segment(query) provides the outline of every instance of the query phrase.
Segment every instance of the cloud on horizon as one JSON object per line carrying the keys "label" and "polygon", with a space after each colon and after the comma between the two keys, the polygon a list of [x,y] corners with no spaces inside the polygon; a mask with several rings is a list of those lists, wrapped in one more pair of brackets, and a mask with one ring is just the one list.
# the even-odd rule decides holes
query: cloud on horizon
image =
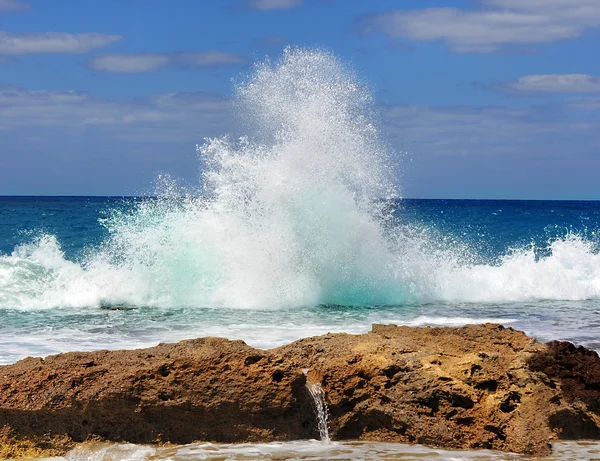
{"label": "cloud on horizon", "polygon": [[600,93],[600,77],[584,74],[546,74],[544,75],[535,75],[525,76],[515,80],[503,82],[492,87],[495,89],[502,90],[518,93]]}
{"label": "cloud on horizon", "polygon": [[596,0],[479,0],[480,8],[466,9],[452,8],[434,8],[392,11],[365,15],[360,20],[362,30],[367,33],[381,32],[392,38],[402,38],[414,41],[434,42],[438,41],[445,42],[453,52],[464,53],[489,53],[513,46],[528,46],[579,37],[587,29],[600,27],[600,2]]}
{"label": "cloud on horizon", "polygon": [[597,153],[600,147],[600,98],[576,98],[559,103],[517,108],[502,106],[448,106],[394,105],[383,108],[384,133],[391,137],[400,152],[407,152],[402,157],[401,179],[405,192],[409,197],[440,198],[582,199],[597,199],[596,173],[600,163]]}
{"label": "cloud on horizon", "polygon": [[[571,109],[575,110],[586,111],[600,111],[600,97],[589,97],[587,98],[571,98],[565,101],[565,106]],[[600,113],[596,113],[595,116],[600,117]]]}
{"label": "cloud on horizon", "polygon": [[[553,176],[545,184],[559,184],[565,197],[577,196],[576,187],[571,183],[572,190],[568,189],[570,182],[559,182],[561,174],[587,175],[590,169],[595,170],[598,160],[590,152],[597,152],[600,145],[600,98],[576,98],[557,103],[521,108],[514,108],[503,106],[443,106],[395,105],[382,108],[386,135],[393,137],[398,148],[408,153],[409,158],[422,165],[423,170],[432,175],[431,165],[440,164],[439,181],[451,181],[452,175],[464,175],[471,180],[480,181],[479,189],[486,190],[487,184],[496,183],[499,193],[511,195],[502,178],[503,173],[522,179],[520,187],[527,188],[527,176],[545,171]],[[494,168],[511,170],[505,173],[495,172]],[[455,170],[446,176],[443,168]],[[423,184],[415,184],[413,189],[423,189]],[[470,178],[469,171],[480,176]]]}
{"label": "cloud on horizon", "polygon": [[[193,181],[195,170],[194,146],[208,136],[219,136],[236,130],[230,100],[217,94],[200,92],[183,93],[173,92],[155,94],[142,99],[119,100],[95,97],[88,93],[75,91],[26,90],[16,86],[0,85],[0,142],[9,151],[21,153],[12,168],[28,168],[32,161],[50,165],[57,171],[71,171],[73,162],[86,172],[87,182],[98,175],[93,168],[105,168],[104,175],[112,175],[107,165],[117,168],[124,184],[129,184],[128,175],[136,181],[134,189],[149,182],[155,171],[169,171]],[[552,171],[560,176],[565,168],[581,167],[586,174],[595,170],[594,156],[589,155],[600,147],[600,97],[579,97],[558,103],[520,108],[501,106],[450,106],[396,105],[382,107],[382,132],[398,152],[408,151],[410,162],[403,162],[408,190],[416,196],[447,196],[460,189],[455,181],[478,181],[474,188],[487,196],[507,193],[502,177],[494,168],[524,169],[520,195],[527,187],[526,177],[549,164],[558,165]],[[585,196],[586,192],[564,189],[565,197]],[[547,179],[548,187],[561,184],[558,177]],[[129,188],[123,186],[111,186],[113,194]],[[412,160],[418,167],[410,171]],[[11,190],[20,191],[19,186],[13,186]],[[143,166],[145,174],[137,172]]]}
{"label": "cloud on horizon", "polygon": [[123,36],[95,33],[84,33],[76,34],[55,32],[37,33],[13,33],[5,31],[0,31],[0,55],[15,56],[29,54],[83,54],[95,49],[108,46],[123,40]]}
{"label": "cloud on horizon", "polygon": [[[397,105],[381,107],[385,134],[397,138],[401,149],[432,156],[492,155],[499,152],[510,153],[520,152],[524,155],[541,155],[571,146],[573,137],[577,136],[579,148],[583,147],[585,139],[593,140],[592,145],[600,146],[600,119],[594,111],[600,108],[600,97],[566,99],[564,102],[523,108],[512,108],[504,106],[443,106]],[[100,128],[121,139],[159,139],[167,141],[196,140],[206,135],[219,135],[230,131],[232,118],[230,100],[217,94],[203,92],[181,93],[176,92],[155,94],[140,100],[118,100],[94,97],[85,92],[69,91],[25,90],[16,86],[0,85],[0,134],[33,131],[41,127],[52,127],[61,138],[61,129],[72,131]]]}
{"label": "cloud on horizon", "polygon": [[200,141],[203,136],[220,134],[218,128],[224,130],[227,124],[230,101],[226,98],[212,93],[195,92],[191,93],[163,93],[153,95],[143,100],[124,101],[96,98],[84,92],[70,91],[52,91],[42,90],[30,91],[17,87],[0,87],[0,135],[4,135],[30,132],[35,133],[39,128],[50,127],[60,140],[66,131],[72,133],[78,131],[83,133],[87,130],[100,129],[118,139],[180,141],[184,139]]}
{"label": "cloud on horizon", "polygon": [[208,51],[206,52],[170,53],[121,53],[101,55],[91,59],[88,63],[88,67],[94,70],[107,72],[124,73],[142,73],[155,71],[170,65],[177,65],[187,67],[215,67],[227,65],[237,65],[246,63],[248,59],[240,55],[230,53],[215,51]]}

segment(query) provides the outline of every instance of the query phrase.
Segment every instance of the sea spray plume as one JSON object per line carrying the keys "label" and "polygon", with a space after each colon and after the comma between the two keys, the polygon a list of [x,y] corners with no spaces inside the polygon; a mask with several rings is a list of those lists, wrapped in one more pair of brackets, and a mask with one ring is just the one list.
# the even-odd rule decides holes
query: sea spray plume
{"label": "sea spray plume", "polygon": [[[331,53],[288,48],[280,61],[274,64],[267,61],[258,65],[249,80],[237,87],[237,104],[253,134],[234,142],[227,137],[210,139],[199,151],[208,167],[201,176],[211,202],[208,210],[218,214],[218,220],[231,223],[224,232],[227,242],[223,249],[229,274],[228,281],[215,293],[216,298],[227,297],[226,305],[247,304],[250,299],[261,300],[255,306],[309,305],[317,303],[362,304],[382,303],[399,300],[392,285],[390,251],[380,223],[383,198],[393,196],[396,192],[387,150],[371,120],[372,102],[370,95]],[[236,291],[240,295],[236,301],[230,298]]]}
{"label": "sea spray plume", "polygon": [[52,294],[49,305],[124,305],[275,308],[322,304],[395,304],[405,300],[395,269],[396,258],[384,231],[381,199],[396,193],[386,148],[371,120],[373,104],[369,95],[330,53],[288,49],[279,63],[260,63],[248,81],[237,88],[236,103],[251,129],[250,135],[233,141],[230,136],[211,139],[199,148],[204,164],[201,194],[181,194],[168,177],[161,178],[157,197],[141,201],[128,211],[115,210],[104,222],[110,237],[87,255],[78,274],[43,292]]}
{"label": "sea spray plume", "polygon": [[237,85],[235,105],[242,123],[251,134],[232,144],[228,137],[212,139],[198,149],[208,166],[202,175],[206,190],[213,195],[230,196],[235,205],[245,204],[248,197],[261,190],[285,185],[300,192],[307,188],[317,188],[341,186],[350,190],[355,201],[365,206],[367,212],[372,214],[377,200],[399,196],[388,149],[382,141],[374,123],[375,115],[372,98],[368,90],[359,83],[334,55],[326,52],[288,48],[279,62],[273,64],[268,60],[257,65],[247,82]]}
{"label": "sea spray plume", "polygon": [[358,195],[359,200],[368,200],[368,211],[372,211],[373,201],[399,196],[389,150],[382,141],[376,126],[376,114],[370,92],[334,55],[328,52],[288,48],[280,61],[273,66],[268,61],[259,63],[248,82],[238,86],[237,97],[240,113],[253,122],[254,128],[251,132],[271,142],[273,151],[277,151],[288,161],[294,159],[308,172],[329,183],[341,182]]}

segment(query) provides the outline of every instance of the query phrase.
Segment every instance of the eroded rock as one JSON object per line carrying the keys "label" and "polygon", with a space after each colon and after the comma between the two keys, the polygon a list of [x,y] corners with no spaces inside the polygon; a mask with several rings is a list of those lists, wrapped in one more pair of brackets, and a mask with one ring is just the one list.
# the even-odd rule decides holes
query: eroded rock
{"label": "eroded rock", "polygon": [[549,453],[552,439],[600,438],[600,359],[596,353],[567,343],[541,343],[511,328],[490,324],[457,328],[418,328],[374,325],[371,333],[362,335],[332,334],[300,340],[286,346],[267,351],[251,348],[242,342],[209,337],[133,351],[104,351],[63,354],[42,359],[28,358],[13,365],[0,367],[0,458],[61,454],[80,442],[95,440],[139,443],[250,442],[317,438],[317,425],[303,370],[308,369],[308,379],[323,385],[330,414],[331,439],[358,439],[428,444],[446,448],[487,448],[539,455]]}

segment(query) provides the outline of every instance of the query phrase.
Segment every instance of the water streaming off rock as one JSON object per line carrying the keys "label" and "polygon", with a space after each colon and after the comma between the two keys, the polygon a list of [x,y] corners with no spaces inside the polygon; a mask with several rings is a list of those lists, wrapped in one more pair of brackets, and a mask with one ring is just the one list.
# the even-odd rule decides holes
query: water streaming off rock
{"label": "water streaming off rock", "polygon": [[307,377],[306,388],[311,396],[314,407],[320,439],[322,442],[329,443],[330,441],[328,423],[329,413],[325,398],[325,394],[324,390],[320,384],[311,382],[308,379],[308,370],[302,370]]}

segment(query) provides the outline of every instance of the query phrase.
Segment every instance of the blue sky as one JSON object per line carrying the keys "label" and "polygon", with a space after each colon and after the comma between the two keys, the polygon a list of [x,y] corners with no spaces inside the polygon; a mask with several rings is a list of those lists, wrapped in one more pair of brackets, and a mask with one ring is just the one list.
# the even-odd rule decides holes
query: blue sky
{"label": "blue sky", "polygon": [[381,112],[385,136],[398,152],[403,152],[401,183],[406,197],[461,198],[600,199],[600,59],[600,0],[169,0],[0,0],[0,195],[128,195],[151,191],[157,174],[163,171],[190,184],[198,180],[195,146],[207,136],[221,135],[232,129],[229,108],[233,80],[249,73],[253,61],[279,56],[285,46],[318,47],[332,51],[356,71],[371,88]]}

